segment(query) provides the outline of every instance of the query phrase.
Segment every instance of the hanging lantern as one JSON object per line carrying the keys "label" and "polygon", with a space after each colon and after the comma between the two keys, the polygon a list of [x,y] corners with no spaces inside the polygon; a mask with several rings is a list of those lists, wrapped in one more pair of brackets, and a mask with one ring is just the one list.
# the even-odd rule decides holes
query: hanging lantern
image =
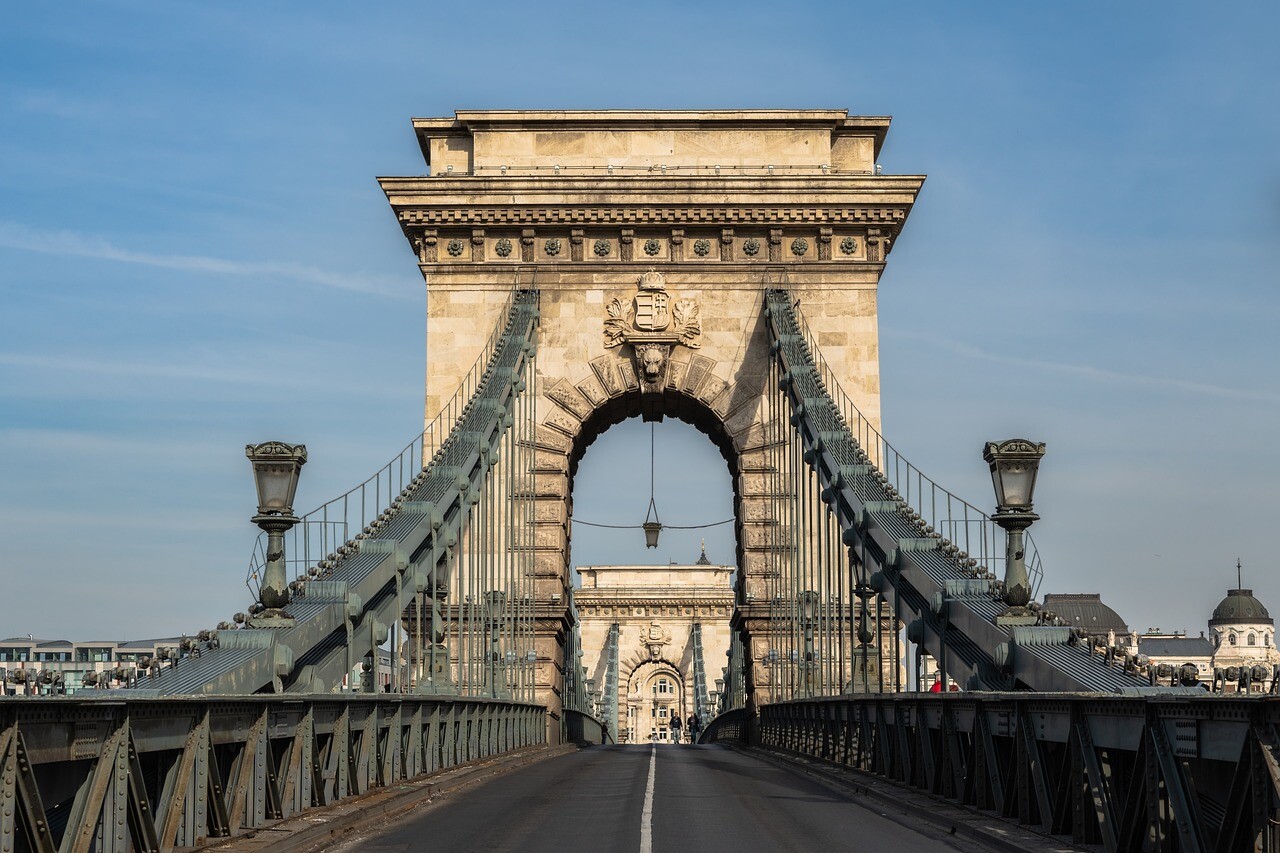
{"label": "hanging lantern", "polygon": [[662,525],[658,515],[655,499],[655,449],[654,424],[651,422],[651,457],[650,461],[651,469],[651,495],[645,521],[642,525],[644,531],[647,548],[657,548]]}
{"label": "hanging lantern", "polygon": [[661,522],[656,521],[646,521],[642,526],[644,531],[646,544],[646,548],[658,548],[659,535],[662,528]]}

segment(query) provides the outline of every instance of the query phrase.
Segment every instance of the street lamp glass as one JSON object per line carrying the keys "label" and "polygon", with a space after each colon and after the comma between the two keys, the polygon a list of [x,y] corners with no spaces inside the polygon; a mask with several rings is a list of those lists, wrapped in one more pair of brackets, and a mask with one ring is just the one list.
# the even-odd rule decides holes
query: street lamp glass
{"label": "street lamp glass", "polygon": [[661,524],[657,522],[645,522],[642,526],[644,531],[646,544],[646,548],[658,548],[659,535],[662,528]]}
{"label": "street lamp glass", "polygon": [[307,458],[305,445],[290,445],[280,442],[267,442],[263,444],[246,446],[246,455],[252,464],[258,496],[259,514],[291,514],[301,468]]}
{"label": "street lamp glass", "polygon": [[1013,439],[1002,442],[988,442],[984,449],[983,458],[989,463],[998,510],[1031,511],[1035,484],[1039,463],[1045,452],[1045,444],[1038,444],[1022,439]]}

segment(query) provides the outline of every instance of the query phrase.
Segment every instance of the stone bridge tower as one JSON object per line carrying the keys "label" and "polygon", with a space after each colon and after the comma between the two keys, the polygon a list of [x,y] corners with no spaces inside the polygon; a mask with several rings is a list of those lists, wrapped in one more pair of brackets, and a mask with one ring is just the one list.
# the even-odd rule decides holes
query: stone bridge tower
{"label": "stone bridge tower", "polygon": [[889,252],[922,186],[923,176],[881,176],[876,162],[891,119],[849,115],[843,110],[743,110],[739,111],[459,111],[451,118],[417,119],[412,123],[431,175],[379,180],[420,265],[427,287],[426,420],[432,421],[479,355],[514,285],[535,286],[541,291],[541,325],[537,355],[536,599],[539,700],[559,712],[570,554],[573,472],[586,447],[606,428],[631,416],[683,418],[710,436],[726,459],[736,488],[738,564],[742,573],[734,621],[748,651],[747,700],[768,696],[767,582],[779,524],[770,511],[768,344],[761,303],[764,287],[783,283],[794,293],[840,385],[873,424],[879,423],[877,288]]}

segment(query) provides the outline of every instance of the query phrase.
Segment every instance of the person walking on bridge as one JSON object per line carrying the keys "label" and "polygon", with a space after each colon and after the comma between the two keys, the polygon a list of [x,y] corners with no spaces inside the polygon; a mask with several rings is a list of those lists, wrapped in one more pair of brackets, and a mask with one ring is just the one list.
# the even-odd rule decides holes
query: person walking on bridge
{"label": "person walking on bridge", "polygon": [[699,716],[695,710],[687,719],[686,724],[690,743],[696,744],[701,727],[701,722]]}
{"label": "person walking on bridge", "polygon": [[673,743],[679,743],[680,741],[682,723],[681,718],[677,709],[672,709],[672,715],[669,724]]}

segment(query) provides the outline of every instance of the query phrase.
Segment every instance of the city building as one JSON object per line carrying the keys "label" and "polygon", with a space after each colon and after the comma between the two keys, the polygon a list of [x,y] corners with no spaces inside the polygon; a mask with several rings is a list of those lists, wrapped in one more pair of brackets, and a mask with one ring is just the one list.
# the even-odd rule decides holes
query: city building
{"label": "city building", "polygon": [[1208,625],[1214,648],[1215,666],[1220,668],[1265,666],[1268,670],[1280,660],[1275,648],[1274,635],[1274,623],[1267,609],[1253,594],[1252,590],[1239,586],[1230,590],[1214,610]]}
{"label": "city building", "polygon": [[0,640],[0,687],[4,696],[73,694],[86,688],[86,675],[93,672],[93,687],[122,687],[139,677],[145,678],[152,663],[169,662],[181,655],[184,638],[176,637],[130,641],[95,641],[77,642],[40,639],[27,636]]}
{"label": "city building", "polygon": [[[1150,665],[1158,670],[1163,664],[1175,671],[1187,666],[1194,666],[1199,683],[1212,683],[1214,663],[1214,647],[1202,631],[1198,637],[1188,637],[1185,632],[1178,631],[1167,633],[1158,628],[1149,628],[1147,632],[1130,636],[1129,646],[1149,661]],[[1175,677],[1171,672],[1167,679]]]}

